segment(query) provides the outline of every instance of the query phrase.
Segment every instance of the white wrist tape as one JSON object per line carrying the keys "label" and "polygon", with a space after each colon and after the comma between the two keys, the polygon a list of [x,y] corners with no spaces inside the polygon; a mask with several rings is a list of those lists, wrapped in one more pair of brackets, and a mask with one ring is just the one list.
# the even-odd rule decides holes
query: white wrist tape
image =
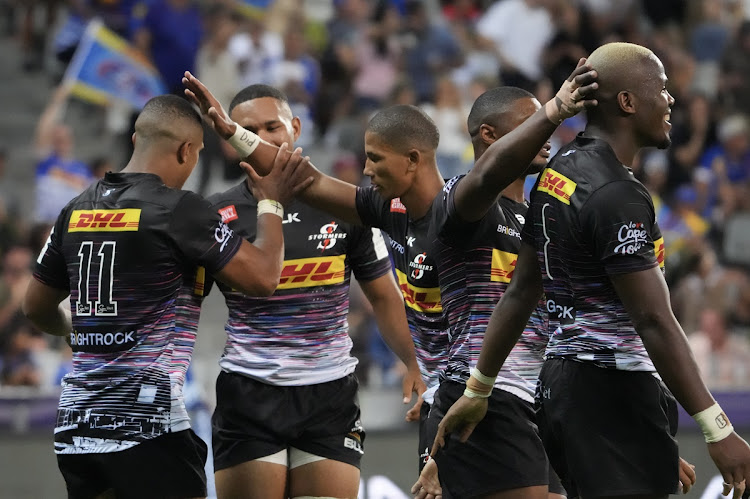
{"label": "white wrist tape", "polygon": [[713,443],[718,442],[729,436],[734,430],[728,418],[717,402],[705,410],[699,412],[692,416],[700,427],[704,436],[706,443]]}
{"label": "white wrist tape", "polygon": [[259,144],[261,140],[259,136],[252,132],[245,129],[238,124],[236,124],[236,130],[232,137],[227,139],[228,143],[234,147],[242,159],[249,157]]}
{"label": "white wrist tape", "polygon": [[263,214],[268,213],[276,215],[283,219],[283,214],[284,210],[282,205],[278,201],[266,199],[258,201],[257,210],[257,216],[259,217]]}
{"label": "white wrist tape", "polygon": [[475,391],[468,387],[466,387],[464,391],[463,395],[469,398],[489,398],[491,394],[492,390],[486,393],[482,393]]}
{"label": "white wrist tape", "polygon": [[470,375],[472,376],[480,382],[486,385],[490,386],[494,386],[496,380],[496,376],[494,377],[490,377],[485,375],[478,370],[479,369],[475,367],[470,370]]}

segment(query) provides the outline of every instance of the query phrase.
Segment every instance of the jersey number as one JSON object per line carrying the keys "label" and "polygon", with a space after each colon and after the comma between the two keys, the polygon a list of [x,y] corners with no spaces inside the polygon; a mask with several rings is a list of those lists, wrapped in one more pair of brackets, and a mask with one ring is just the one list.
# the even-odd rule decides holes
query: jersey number
{"label": "jersey number", "polygon": [[[102,243],[97,253],[100,261],[97,283],[91,283],[91,264],[94,252],[94,243],[90,241],[83,241],[78,251],[79,261],[78,302],[76,308],[76,316],[91,316],[93,308],[93,316],[117,316],[117,302],[112,298],[114,266],[116,247],[116,241],[106,241]],[[96,299],[92,305],[91,298],[95,293]],[[92,292],[93,287],[97,292]]]}

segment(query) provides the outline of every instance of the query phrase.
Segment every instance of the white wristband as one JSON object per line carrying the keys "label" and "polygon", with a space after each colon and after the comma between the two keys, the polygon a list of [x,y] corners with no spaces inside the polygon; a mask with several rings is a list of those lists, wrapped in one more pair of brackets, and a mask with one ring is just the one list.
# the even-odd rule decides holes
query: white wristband
{"label": "white wristband", "polygon": [[248,158],[257,147],[261,141],[259,136],[252,132],[245,129],[238,124],[236,124],[236,130],[232,137],[227,139],[228,143],[234,147],[242,159]]}
{"label": "white wristband", "polygon": [[276,215],[283,219],[283,214],[284,210],[282,205],[278,201],[266,199],[258,201],[257,208],[257,216],[259,217],[263,214],[268,213]]}
{"label": "white wristband", "polygon": [[494,377],[490,377],[485,375],[478,370],[479,369],[475,367],[470,370],[470,375],[472,376],[480,382],[486,385],[490,386],[494,386],[496,380],[496,376]]}
{"label": "white wristband", "polygon": [[715,443],[720,441],[727,437],[734,431],[733,427],[728,418],[717,402],[715,404],[704,410],[699,412],[692,416],[700,427],[704,436],[706,443]]}
{"label": "white wristband", "polygon": [[478,392],[475,391],[470,388],[466,387],[464,391],[463,395],[469,398],[489,398],[492,392],[492,390],[486,393],[482,393]]}

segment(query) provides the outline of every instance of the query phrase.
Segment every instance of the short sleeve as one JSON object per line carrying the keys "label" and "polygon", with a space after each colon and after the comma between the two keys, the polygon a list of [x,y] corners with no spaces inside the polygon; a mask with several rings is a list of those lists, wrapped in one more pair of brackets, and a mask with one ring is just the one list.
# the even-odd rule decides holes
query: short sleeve
{"label": "short sleeve", "polygon": [[470,244],[471,237],[477,230],[482,220],[471,222],[465,222],[460,216],[456,207],[455,198],[456,186],[466,175],[461,175],[449,179],[444,186],[440,194],[440,198],[434,201],[432,207],[433,208],[432,221],[435,225],[437,235],[441,242],[450,246],[456,246],[462,244]]}
{"label": "short sleeve", "polygon": [[352,227],[351,233],[352,237],[352,244],[348,251],[348,257],[350,261],[350,266],[358,281],[369,281],[380,277],[391,271],[391,266],[388,249],[384,238],[380,229],[361,226]]}
{"label": "short sleeve", "polygon": [[356,208],[361,221],[365,225],[376,227],[389,232],[391,227],[389,213],[394,212],[406,213],[406,209],[398,198],[391,200],[385,200],[379,195],[375,191],[372,187],[358,187],[355,200]]}
{"label": "short sleeve", "polygon": [[649,194],[640,183],[628,180],[610,182],[593,193],[582,208],[579,218],[584,237],[588,238],[595,258],[602,262],[608,274],[620,274],[645,270],[658,265],[654,246],[659,237],[659,230],[656,225],[653,204]]}
{"label": "short sleeve", "polygon": [[196,194],[189,192],[180,201],[174,209],[169,229],[169,234],[181,252],[194,264],[204,266],[209,274],[214,274],[223,268],[239,249],[243,239],[236,235],[232,229],[222,221],[220,216],[210,205],[206,200]]}
{"label": "short sleeve", "polygon": [[53,227],[47,240],[38,257],[33,275],[40,282],[51,287],[64,290],[70,290],[70,285],[66,262],[64,256],[62,242],[62,235],[65,231],[64,228],[69,214],[68,210],[64,210],[59,216],[57,221]]}

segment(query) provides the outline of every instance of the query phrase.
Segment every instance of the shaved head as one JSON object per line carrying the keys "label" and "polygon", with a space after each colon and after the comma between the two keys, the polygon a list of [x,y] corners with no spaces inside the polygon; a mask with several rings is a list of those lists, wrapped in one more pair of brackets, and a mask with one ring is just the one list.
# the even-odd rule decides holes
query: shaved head
{"label": "shaved head", "polygon": [[377,113],[368,124],[367,131],[375,134],[393,150],[401,152],[405,152],[411,149],[417,149],[421,151],[433,151],[437,148],[439,140],[439,131],[432,119],[418,107],[410,105],[397,105],[385,109]]}
{"label": "shaved head", "polygon": [[189,102],[182,98],[174,95],[163,95],[152,98],[148,101],[139,115],[135,123],[135,131],[139,140],[136,144],[140,142],[147,145],[166,140],[174,140],[180,142],[196,141],[196,137],[202,137],[202,124],[200,115]]}
{"label": "shaved head", "polygon": [[479,96],[474,103],[468,116],[467,123],[469,134],[473,137],[477,135],[482,124],[486,124],[495,127],[500,127],[504,115],[513,109],[515,103],[522,98],[531,99],[535,99],[535,96],[529,92],[520,88],[508,86],[503,86],[490,89]]}

